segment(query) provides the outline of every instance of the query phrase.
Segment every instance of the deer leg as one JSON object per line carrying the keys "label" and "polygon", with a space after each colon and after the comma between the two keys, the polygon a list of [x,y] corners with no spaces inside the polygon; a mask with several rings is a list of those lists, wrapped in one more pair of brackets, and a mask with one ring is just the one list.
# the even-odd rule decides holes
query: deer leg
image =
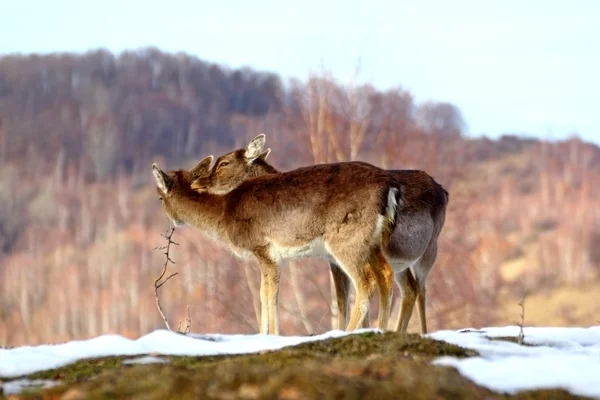
{"label": "deer leg", "polygon": [[359,257],[353,254],[351,249],[340,249],[339,254],[332,254],[335,258],[337,263],[346,273],[353,285],[356,293],[355,302],[352,308],[349,322],[345,331],[353,331],[360,327],[366,315],[370,300],[373,295],[377,285],[375,280],[366,266],[366,261],[357,262],[351,262]]}
{"label": "deer leg", "polygon": [[275,267],[271,269],[267,279],[268,284],[269,288],[268,295],[268,305],[267,305],[269,316],[269,334],[274,335],[279,335],[278,312],[277,314],[278,301],[280,278],[280,269],[276,264]]}
{"label": "deer leg", "polygon": [[419,315],[421,327],[421,334],[427,334],[426,311],[426,287],[421,287],[417,295],[417,307]]}
{"label": "deer leg", "polygon": [[394,278],[393,271],[381,251],[377,251],[375,254],[371,255],[371,259],[370,266],[377,282],[380,294],[379,301],[378,329],[387,330],[388,323],[391,310],[391,304],[393,292]]}
{"label": "deer leg", "polygon": [[353,281],[356,293],[355,302],[350,315],[350,319],[346,329],[348,331],[352,331],[359,328],[365,318],[368,311],[370,300],[374,293],[376,288],[376,282],[368,276],[357,271],[354,277]]}
{"label": "deer leg", "polygon": [[368,304],[366,311],[365,316],[361,325],[362,328],[369,328],[370,326],[370,308]]}
{"label": "deer leg", "polygon": [[417,296],[417,283],[409,268],[407,268],[395,274],[395,280],[400,289],[401,301],[401,306],[396,325],[396,331],[401,332],[406,332],[414,307]]}
{"label": "deer leg", "polygon": [[[370,326],[370,301],[367,305],[365,316],[362,322],[359,326],[359,328],[369,328]],[[375,280],[377,283],[376,276],[373,272],[370,263],[367,263],[365,267],[370,280]]]}
{"label": "deer leg", "polygon": [[[261,333],[276,335],[278,335],[279,331],[277,311],[279,289],[280,277],[280,269],[278,264],[266,257],[262,257],[258,257],[261,271]],[[266,308],[266,317],[262,315],[265,311]],[[266,332],[262,332],[266,325]]]}
{"label": "deer leg", "polygon": [[335,294],[338,308],[337,321],[337,330],[344,330],[346,326],[347,316],[347,303],[349,291],[350,280],[343,270],[335,262],[330,262],[329,264],[335,289]]}
{"label": "deer leg", "polygon": [[261,303],[260,312],[260,334],[268,334],[268,311],[267,306],[268,302],[267,289],[265,275],[262,271],[262,267],[261,269],[260,294],[260,305]]}
{"label": "deer leg", "polygon": [[421,328],[421,334],[427,334],[426,309],[426,280],[434,264],[437,257],[437,241],[432,241],[419,261],[413,268],[414,276],[415,274],[417,293],[417,307],[419,315]]}
{"label": "deer leg", "polygon": [[[338,309],[337,320],[337,330],[345,330],[347,319],[347,308],[349,293],[350,279],[337,264],[330,262],[330,268],[333,278],[336,291],[336,297]],[[364,328],[369,328],[370,314],[368,307],[367,309],[366,315],[361,326]]]}

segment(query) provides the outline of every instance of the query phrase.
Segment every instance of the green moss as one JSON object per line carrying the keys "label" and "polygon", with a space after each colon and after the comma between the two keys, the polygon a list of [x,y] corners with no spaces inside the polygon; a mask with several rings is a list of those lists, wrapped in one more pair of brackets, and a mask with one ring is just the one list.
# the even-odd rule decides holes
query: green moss
{"label": "green moss", "polygon": [[102,357],[104,358],[99,358],[84,360],[56,369],[39,372],[28,376],[29,379],[57,379],[68,384],[85,381],[98,374],[103,371],[115,369],[120,369],[122,361],[130,357]]}
{"label": "green moss", "polygon": [[361,358],[378,354],[401,354],[412,357],[429,359],[441,356],[453,356],[461,358],[478,355],[475,351],[465,349],[445,342],[424,338],[415,334],[403,334],[388,332],[381,334],[369,332],[370,333],[349,335],[339,338],[333,338],[319,341],[309,342],[275,351],[258,354],[200,357],[171,357],[173,364],[191,366],[201,364],[221,362],[225,360],[235,360],[235,362],[251,365],[255,364],[258,360],[262,363],[279,366],[291,360],[295,362],[306,359]]}

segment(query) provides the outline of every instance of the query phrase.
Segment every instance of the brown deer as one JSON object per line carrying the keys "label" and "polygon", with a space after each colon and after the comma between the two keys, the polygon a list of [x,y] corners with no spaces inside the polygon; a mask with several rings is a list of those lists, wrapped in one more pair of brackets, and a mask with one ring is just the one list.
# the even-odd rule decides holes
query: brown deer
{"label": "brown deer", "polygon": [[[153,163],[153,172],[164,211],[175,226],[187,224],[196,227],[208,236],[224,242],[239,257],[257,259],[261,270],[261,333],[278,334],[277,302],[279,289],[280,264],[284,259],[308,256],[321,256],[335,261],[349,278],[357,294],[346,330],[354,330],[361,325],[376,285],[376,279],[370,272],[382,267],[377,264],[385,259],[381,252],[382,237],[387,225],[394,220],[398,198],[398,189],[392,185],[386,172],[363,163],[353,162],[310,166],[279,174],[266,175],[247,180],[225,194],[199,193],[191,188],[190,177],[212,161],[211,155],[189,171],[181,170],[165,173]],[[390,292],[393,285],[391,275],[389,281]]]}
{"label": "brown deer", "polygon": [[[260,134],[250,141],[246,147],[226,154],[220,157],[217,163],[222,166],[229,166],[216,171],[220,178],[216,179],[209,173],[196,173],[196,178],[192,179],[191,188],[199,192],[210,192],[216,194],[224,194],[230,191],[247,179],[268,174],[277,174],[281,173],[265,161],[271,151],[270,147],[263,151],[266,139],[266,134]],[[369,272],[376,280],[380,294],[379,299],[379,308],[378,327],[383,330],[387,329],[393,291],[391,283],[393,272],[383,257],[380,257],[379,263],[373,264],[378,267]],[[350,280],[339,266],[333,261],[329,261],[330,269],[334,283],[338,310],[337,317],[337,329],[341,330],[346,329]],[[368,309],[362,326],[368,328],[369,314]],[[370,268],[370,264],[366,264],[365,268]],[[375,256],[382,256],[380,252]],[[217,183],[213,187],[212,182]],[[211,161],[213,156],[209,156]]]}
{"label": "brown deer", "polygon": [[[437,256],[437,240],[444,223],[448,199],[448,192],[425,172],[416,170],[397,170],[388,172],[401,190],[402,196],[396,216],[395,227],[391,235],[384,235],[384,247],[383,252],[395,269],[395,279],[402,296],[401,308],[395,329],[403,332],[407,330],[415,303],[417,301],[422,333],[427,333],[425,304],[426,300],[426,280]],[[268,174],[281,173],[265,161],[271,150],[263,151],[266,135],[260,134],[251,141],[246,148],[233,151],[218,158],[209,175],[196,178],[191,185],[194,190],[215,193],[226,193],[248,179]],[[334,281],[338,311],[338,328],[344,325],[347,305],[347,299],[350,281],[335,262],[329,262]],[[381,316],[381,301],[379,322],[388,320]],[[386,268],[379,268],[378,272],[383,272]],[[380,324],[379,328],[384,329],[387,327]],[[384,293],[380,293],[380,302],[383,297]],[[379,262],[387,266],[387,261]],[[383,311],[390,310],[388,305]]]}

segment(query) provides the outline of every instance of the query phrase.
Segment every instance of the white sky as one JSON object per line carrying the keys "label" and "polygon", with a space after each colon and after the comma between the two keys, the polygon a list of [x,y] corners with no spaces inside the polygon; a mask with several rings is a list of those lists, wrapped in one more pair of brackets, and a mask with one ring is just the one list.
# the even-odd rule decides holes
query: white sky
{"label": "white sky", "polygon": [[405,1],[309,0],[290,2],[271,0],[240,1],[128,0],[95,2],[76,0],[0,0],[0,53],[70,51],[80,52],[101,47],[115,52],[153,45],[164,51],[191,53],[202,59],[238,67],[243,65],[306,79],[310,69],[318,70],[322,63],[340,79],[349,81],[360,57],[360,79],[370,81],[380,88],[402,85],[422,100],[429,99],[454,102],[464,113],[470,133],[494,136],[504,132],[520,132],[559,139],[576,130],[584,138],[600,143],[600,0],[502,0]]}

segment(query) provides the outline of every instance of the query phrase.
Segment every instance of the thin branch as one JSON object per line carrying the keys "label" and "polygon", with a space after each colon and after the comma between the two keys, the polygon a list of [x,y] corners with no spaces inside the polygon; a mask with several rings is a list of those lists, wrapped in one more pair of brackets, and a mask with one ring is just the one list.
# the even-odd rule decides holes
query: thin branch
{"label": "thin branch", "polygon": [[317,331],[319,331],[319,329],[324,319],[331,311],[328,306],[326,311],[323,314],[317,326],[315,331],[310,335],[312,335],[316,334]]}
{"label": "thin branch", "polygon": [[178,275],[178,272],[175,272],[168,276],[164,281],[157,285],[155,280],[156,289],[160,288],[163,285],[170,279],[175,276]]}
{"label": "thin branch", "polygon": [[[170,332],[172,329],[168,321],[160,302],[158,291],[165,283],[178,274],[178,272],[172,273],[165,278],[164,278],[167,272],[169,264],[175,264],[175,263],[170,256],[171,245],[180,245],[171,239],[176,228],[172,227],[167,230],[167,232],[161,235],[167,240],[167,244],[164,246],[159,246],[154,249],[157,250],[164,250],[165,260],[161,274],[154,282],[155,301],[158,310],[165,324],[166,327]],[[191,319],[189,306],[188,304],[187,310],[186,327],[184,331],[180,330],[181,322],[180,320],[177,331],[178,333],[189,333],[191,326]]]}
{"label": "thin branch", "polygon": [[216,301],[220,303],[223,307],[223,309],[237,321],[243,323],[253,331],[256,331],[258,327],[256,324],[258,322],[251,322],[247,317],[247,316],[244,312],[240,312],[234,311],[235,307],[231,307],[231,304],[224,301],[223,298],[227,298],[228,299],[232,297],[227,295],[217,288],[215,292],[216,296]]}
{"label": "thin branch", "polygon": [[183,331],[180,329],[182,321],[180,320],[178,324],[178,332],[183,333],[185,334],[190,332],[191,326],[191,320],[190,307],[188,304],[187,309],[186,326],[184,330]]}
{"label": "thin branch", "polygon": [[518,325],[520,329],[517,341],[519,345],[523,345],[524,341],[524,329],[523,331],[525,312],[525,307],[524,307],[526,295],[526,291],[523,287],[523,290],[521,298],[518,304],[520,306],[521,310],[520,318],[520,322]]}
{"label": "thin branch", "polygon": [[309,281],[313,284],[317,291],[317,292],[325,303],[329,305],[331,301],[331,296],[326,296],[324,292],[322,290],[320,286],[314,277],[314,274],[309,274],[304,278]]}

